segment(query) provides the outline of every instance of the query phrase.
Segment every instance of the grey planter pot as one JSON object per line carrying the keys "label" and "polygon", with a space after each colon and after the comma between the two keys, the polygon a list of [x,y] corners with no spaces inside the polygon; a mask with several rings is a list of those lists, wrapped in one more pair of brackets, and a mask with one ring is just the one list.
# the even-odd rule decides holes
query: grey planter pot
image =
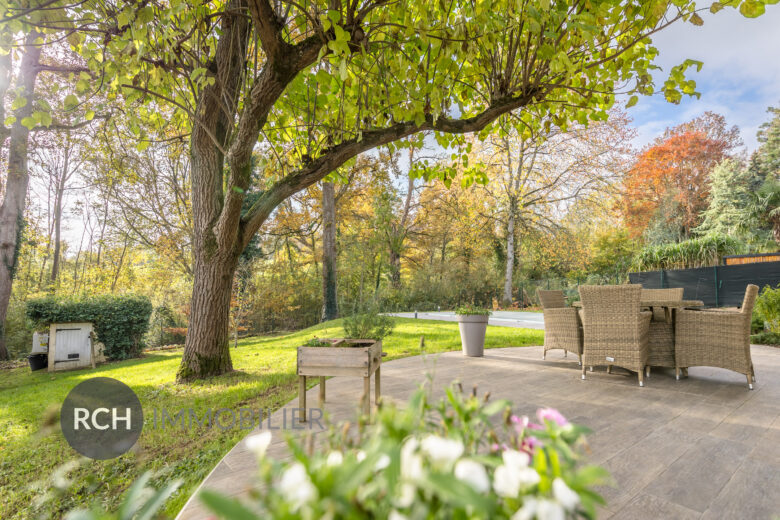
{"label": "grey planter pot", "polygon": [[470,357],[483,357],[485,338],[489,316],[477,315],[459,315],[458,320],[462,345],[463,354]]}

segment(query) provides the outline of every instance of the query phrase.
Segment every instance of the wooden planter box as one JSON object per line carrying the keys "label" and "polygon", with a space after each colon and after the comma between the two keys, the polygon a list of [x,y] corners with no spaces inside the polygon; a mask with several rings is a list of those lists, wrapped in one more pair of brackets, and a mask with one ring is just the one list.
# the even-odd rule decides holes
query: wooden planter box
{"label": "wooden planter box", "polygon": [[344,339],[333,339],[331,347],[298,347],[297,354],[297,374],[299,378],[299,406],[303,423],[308,419],[306,411],[306,383],[307,377],[319,377],[320,388],[319,392],[320,406],[325,403],[325,378],[331,376],[350,376],[363,378],[363,388],[362,401],[363,411],[366,415],[370,415],[370,383],[371,375],[375,373],[375,402],[379,400],[381,383],[380,378],[380,370],[382,355],[382,340]]}

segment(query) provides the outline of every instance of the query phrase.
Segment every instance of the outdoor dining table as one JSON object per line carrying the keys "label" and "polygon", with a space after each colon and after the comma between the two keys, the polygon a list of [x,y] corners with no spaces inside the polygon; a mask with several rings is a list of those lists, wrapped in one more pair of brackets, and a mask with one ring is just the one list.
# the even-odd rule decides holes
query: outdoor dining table
{"label": "outdoor dining table", "polygon": [[[651,308],[659,307],[664,309],[665,313],[666,321],[671,321],[671,310],[675,308],[704,307],[703,301],[697,300],[661,300],[653,299],[651,300],[641,300],[640,304],[642,308]],[[579,301],[577,301],[572,304],[574,307],[581,308],[583,304]]]}

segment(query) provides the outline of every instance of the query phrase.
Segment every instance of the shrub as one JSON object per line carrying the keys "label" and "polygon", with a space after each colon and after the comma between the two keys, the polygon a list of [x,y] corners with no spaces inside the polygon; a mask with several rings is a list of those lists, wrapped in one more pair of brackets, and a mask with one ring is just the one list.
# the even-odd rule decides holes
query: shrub
{"label": "shrub", "polygon": [[120,360],[138,356],[143,346],[143,337],[148,328],[153,305],[147,297],[129,295],[127,296],[104,296],[80,300],[63,300],[49,297],[27,301],[26,313],[28,318],[38,325],[73,322],[93,322],[98,341],[103,343],[105,355],[111,360]]}
{"label": "shrub", "polygon": [[780,345],[780,333],[766,331],[755,334],[750,337],[750,341],[752,344],[767,345]]}
{"label": "shrub", "polygon": [[767,323],[771,332],[780,333],[780,283],[774,290],[768,285],[764,287],[756,301],[755,306],[755,314]]}
{"label": "shrub", "polygon": [[455,312],[456,315],[471,315],[488,316],[493,313],[490,310],[470,305],[464,305],[466,306],[461,306],[456,309]]}
{"label": "shrub", "polygon": [[200,494],[202,501],[221,518],[493,518],[578,518],[595,516],[595,504],[604,502],[593,490],[594,486],[605,483],[609,475],[602,468],[581,465],[582,438],[586,430],[569,422],[554,409],[539,409],[536,419],[514,416],[508,401],[489,401],[472,393],[467,395],[455,388],[448,388],[446,400],[432,404],[424,390],[419,390],[405,407],[381,406],[375,424],[359,430],[336,425],[332,429],[323,448],[314,451],[304,448],[306,441],[290,437],[288,441],[293,460],[277,461],[264,456],[272,435],[270,430],[250,437],[246,442],[259,458],[260,470],[252,511],[234,499],[207,490]]}
{"label": "shrub", "polygon": [[184,320],[179,316],[168,306],[162,305],[153,310],[149,324],[149,328],[145,338],[145,342],[147,346],[152,348],[174,344],[183,344],[185,339],[187,329]]}
{"label": "shrub", "polygon": [[358,312],[344,319],[343,326],[346,338],[353,339],[369,339],[380,340],[391,334],[395,324],[390,317],[379,313],[375,307],[371,307],[361,312]]}
{"label": "shrub", "polygon": [[714,234],[698,238],[690,239],[683,242],[644,247],[635,257],[633,263],[637,270],[644,271],[662,269],[678,269],[715,266],[721,264],[724,256],[741,253],[744,245],[732,237]]}

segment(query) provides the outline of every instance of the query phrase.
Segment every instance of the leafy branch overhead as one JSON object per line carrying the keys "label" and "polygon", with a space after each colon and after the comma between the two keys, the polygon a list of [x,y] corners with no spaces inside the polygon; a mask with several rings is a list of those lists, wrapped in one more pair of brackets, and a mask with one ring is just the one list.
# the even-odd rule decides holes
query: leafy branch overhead
{"label": "leafy branch overhead", "polygon": [[[21,13],[10,7],[3,15],[12,31],[35,26],[47,32],[59,29],[63,19],[68,21],[67,41],[82,55],[91,72],[75,75],[77,95],[88,96],[97,80],[133,107],[125,113],[140,135],[145,124],[163,125],[167,116],[161,105],[178,109],[174,117],[204,133],[227,159],[226,176],[217,188],[226,210],[233,210],[249,184],[248,165],[254,148],[261,150],[262,188],[266,193],[243,217],[247,236],[290,191],[311,184],[360,152],[424,130],[435,130],[442,145],[451,146],[459,142],[451,134],[487,130],[500,114],[524,107],[513,122],[529,133],[544,113],[546,123],[565,127],[572,121],[603,120],[615,99],[615,90],[649,95],[658,89],[651,78],[657,53],[649,36],[678,19],[701,24],[694,2],[553,2],[549,0],[458,2],[283,2],[255,0],[191,5],[185,1],[116,4],[76,3],[56,11],[44,10]],[[687,68],[702,64],[689,60],[673,69],[660,89],[671,102],[695,93],[695,84],[684,76]],[[716,2],[711,10],[737,6],[746,17],[763,13],[763,2]]]}

